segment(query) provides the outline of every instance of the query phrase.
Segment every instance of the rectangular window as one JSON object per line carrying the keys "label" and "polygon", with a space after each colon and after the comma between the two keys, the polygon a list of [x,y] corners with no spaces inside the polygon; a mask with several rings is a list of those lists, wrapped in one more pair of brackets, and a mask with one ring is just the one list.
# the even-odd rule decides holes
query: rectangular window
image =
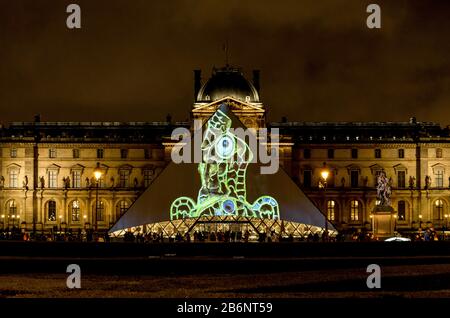
{"label": "rectangular window", "polygon": [[151,153],[150,149],[144,149],[144,158],[146,159],[150,159],[151,157]]}
{"label": "rectangular window", "polygon": [[381,159],[381,149],[375,149],[375,158],[379,159],[380,157]]}
{"label": "rectangular window", "polygon": [[97,149],[97,159],[103,159],[104,157],[104,149]]}
{"label": "rectangular window", "polygon": [[359,172],[357,170],[353,170],[350,172],[351,182],[351,186],[352,188],[356,188],[359,187]]}
{"label": "rectangular window", "polygon": [[351,221],[358,221],[359,219],[359,201],[353,200],[351,202],[351,210],[350,217]]}
{"label": "rectangular window", "polygon": [[442,150],[441,148],[437,148],[436,151],[436,158],[442,158],[443,156]]}
{"label": "rectangular window", "polygon": [[9,187],[14,188],[18,188],[18,177],[19,171],[14,169],[9,172]]}
{"label": "rectangular window", "polygon": [[304,159],[310,159],[311,157],[311,150],[309,149],[304,149],[303,153],[304,157]]}
{"label": "rectangular window", "polygon": [[128,156],[128,149],[121,149],[121,159],[126,159]]}
{"label": "rectangular window", "polygon": [[397,182],[398,188],[402,189],[405,188],[406,184],[406,175],[405,171],[398,171],[398,178]]}
{"label": "rectangular window", "polygon": [[435,178],[436,183],[436,187],[441,188],[443,188],[444,172],[443,170],[437,170],[436,173],[436,180]]}
{"label": "rectangular window", "polygon": [[125,188],[129,187],[129,177],[130,171],[128,170],[120,170],[119,175],[120,173],[120,181],[119,186],[123,188]]}
{"label": "rectangular window", "polygon": [[75,188],[81,188],[81,171],[77,170],[72,172],[72,187]]}
{"label": "rectangular window", "polygon": [[48,187],[51,188],[57,188],[57,171],[55,170],[50,170],[48,173]]}
{"label": "rectangular window", "polygon": [[105,207],[103,201],[97,201],[96,208],[96,220],[99,221],[104,221],[104,217]]}
{"label": "rectangular window", "polygon": [[56,158],[57,156],[57,154],[56,149],[52,148],[50,149],[49,150],[49,158]]}
{"label": "rectangular window", "polygon": [[398,157],[400,158],[404,158],[404,149],[399,149],[398,152]]}
{"label": "rectangular window", "polygon": [[16,158],[17,156],[17,149],[15,148],[11,148],[10,151],[10,157],[12,158]]}
{"label": "rectangular window", "polygon": [[328,159],[333,159],[334,157],[334,149],[328,149],[327,154]]}
{"label": "rectangular window", "polygon": [[144,170],[144,186],[147,187],[150,185],[153,179],[153,171],[148,169],[146,170]]}
{"label": "rectangular window", "polygon": [[398,204],[398,218],[401,222],[402,221],[406,220],[406,206],[405,201],[399,201]]}
{"label": "rectangular window", "polygon": [[304,187],[309,188],[311,187],[312,181],[312,171],[310,170],[305,170],[303,174],[304,174],[303,185]]}
{"label": "rectangular window", "polygon": [[73,149],[73,158],[79,158],[80,156],[80,150],[78,149]]}
{"label": "rectangular window", "polygon": [[351,158],[353,159],[357,159],[358,157],[358,149],[351,149]]}

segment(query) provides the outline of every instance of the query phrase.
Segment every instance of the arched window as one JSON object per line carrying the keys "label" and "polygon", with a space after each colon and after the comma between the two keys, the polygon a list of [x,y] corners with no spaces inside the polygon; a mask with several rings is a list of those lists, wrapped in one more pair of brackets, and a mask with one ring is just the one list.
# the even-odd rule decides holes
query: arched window
{"label": "arched window", "polygon": [[398,201],[398,220],[402,221],[406,220],[406,202],[402,200],[403,201]]}
{"label": "arched window", "polygon": [[439,199],[438,199],[434,202],[433,209],[433,218],[436,220],[440,220],[443,218],[444,212],[444,204],[443,200]]}
{"label": "arched window", "polygon": [[80,221],[80,202],[77,200],[76,200],[71,203],[71,215],[72,221],[76,222]]}
{"label": "arched window", "polygon": [[119,202],[116,207],[116,217],[118,218],[122,215],[127,211],[129,206],[127,201],[123,200]]}
{"label": "arched window", "polygon": [[350,203],[350,220],[353,221],[358,221],[359,219],[360,205],[359,201],[356,200],[352,200]]}
{"label": "arched window", "polygon": [[327,203],[327,219],[331,221],[334,221],[336,216],[336,202],[333,200],[329,200]]}
{"label": "arched window", "polygon": [[12,201],[9,201],[7,206],[9,215],[12,216],[14,215],[15,217],[17,214],[17,204],[15,200],[10,200]]}
{"label": "arched window", "polygon": [[52,200],[49,200],[47,204],[47,220],[50,221],[56,221],[56,201]]}
{"label": "arched window", "polygon": [[99,200],[100,201],[97,201],[96,213],[97,217],[97,221],[104,221],[104,218],[105,206],[103,201]]}

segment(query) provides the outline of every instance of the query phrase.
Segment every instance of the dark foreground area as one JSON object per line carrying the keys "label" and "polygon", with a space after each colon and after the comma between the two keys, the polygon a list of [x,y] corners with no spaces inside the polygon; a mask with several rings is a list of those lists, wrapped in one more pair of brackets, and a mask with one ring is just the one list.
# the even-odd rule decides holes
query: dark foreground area
{"label": "dark foreground area", "polygon": [[[370,297],[450,297],[450,244],[446,242],[389,242],[345,243],[297,243],[245,244],[241,243],[177,244],[88,243],[0,242],[0,297],[186,297],[241,298],[257,297],[262,298],[299,297],[303,298]],[[66,287],[66,269],[69,264],[80,265],[82,289],[71,290]],[[365,283],[369,275],[366,271],[368,264],[378,264],[381,268],[381,289],[369,289]]]}

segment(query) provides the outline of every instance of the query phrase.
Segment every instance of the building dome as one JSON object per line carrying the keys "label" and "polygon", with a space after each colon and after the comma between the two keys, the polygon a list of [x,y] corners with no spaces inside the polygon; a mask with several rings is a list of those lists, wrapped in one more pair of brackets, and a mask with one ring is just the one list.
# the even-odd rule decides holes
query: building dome
{"label": "building dome", "polygon": [[257,88],[249,81],[245,77],[240,69],[228,66],[218,69],[213,68],[213,73],[211,77],[200,89],[196,97],[196,102],[212,102],[228,96],[246,102],[255,103],[259,103],[259,96]]}

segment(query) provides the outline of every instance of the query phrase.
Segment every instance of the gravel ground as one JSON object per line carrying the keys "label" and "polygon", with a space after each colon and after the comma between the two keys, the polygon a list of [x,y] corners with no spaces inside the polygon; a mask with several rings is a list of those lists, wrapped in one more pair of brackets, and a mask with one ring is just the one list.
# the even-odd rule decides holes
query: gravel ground
{"label": "gravel ground", "polygon": [[0,274],[0,297],[22,297],[31,298],[50,297],[75,298],[108,297],[170,298],[199,297],[213,298],[284,297],[321,298],[354,297],[450,297],[450,264],[439,264],[435,265],[418,265],[386,266],[382,268],[382,289],[374,291],[366,288],[366,280],[368,276],[364,268],[294,272],[246,275],[242,274],[225,274],[153,276],[135,276],[125,275],[117,276],[95,275],[81,275],[82,288],[78,290],[71,290],[66,287],[66,274],[52,274],[32,273],[24,275],[14,274]]}

